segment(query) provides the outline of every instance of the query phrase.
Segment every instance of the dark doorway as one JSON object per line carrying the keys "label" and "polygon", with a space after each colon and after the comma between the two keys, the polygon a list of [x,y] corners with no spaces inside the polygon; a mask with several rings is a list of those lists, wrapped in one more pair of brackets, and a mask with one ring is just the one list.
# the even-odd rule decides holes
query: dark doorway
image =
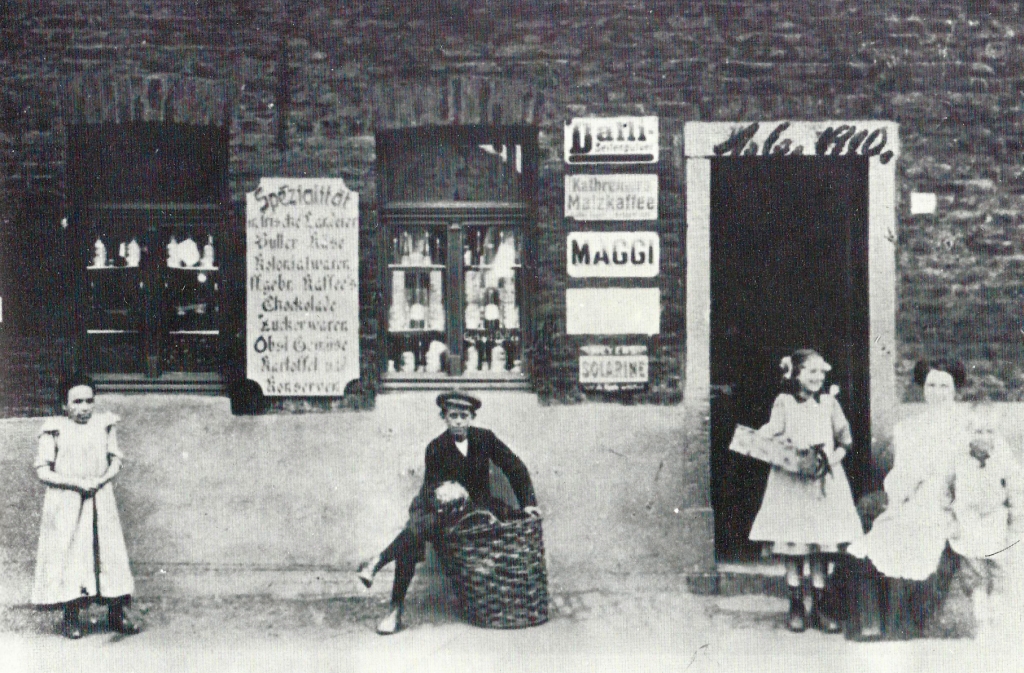
{"label": "dark doorway", "polygon": [[868,269],[868,162],[866,158],[791,157],[783,158],[724,158],[711,160],[711,334],[712,494],[715,517],[716,554],[719,561],[756,560],[760,547],[747,539],[762,497],[769,469],[765,464],[727,451],[737,423],[757,428],[766,422],[780,383],[779,360],[799,347],[816,348],[833,366],[826,384],[840,385],[839,400],[851,422],[855,445],[845,464],[856,497],[863,491],[870,451]]}

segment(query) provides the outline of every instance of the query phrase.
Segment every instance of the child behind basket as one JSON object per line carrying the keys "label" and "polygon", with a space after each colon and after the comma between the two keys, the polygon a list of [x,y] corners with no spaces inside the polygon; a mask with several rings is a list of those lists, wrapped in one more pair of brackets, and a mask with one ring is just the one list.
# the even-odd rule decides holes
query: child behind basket
{"label": "child behind basket", "polygon": [[62,633],[73,640],[83,636],[78,614],[91,600],[100,599],[108,604],[110,628],[121,633],[134,634],[138,629],[125,614],[134,586],[111,482],[120,471],[123,455],[118,447],[116,433],[117,416],[111,413],[94,413],[95,394],[92,383],[85,377],[72,377],[61,382],[60,388],[65,416],[46,420],[39,433],[37,458],[34,463],[38,478],[46,485],[41,521],[32,602],[37,605],[63,607]]}
{"label": "child behind basket", "polygon": [[987,636],[1002,621],[1012,618],[1008,583],[1014,581],[1012,559],[1019,554],[1014,544],[1020,537],[1020,527],[1022,489],[1021,470],[1004,439],[997,433],[995,415],[991,407],[984,405],[976,408],[969,423],[970,439],[969,445],[955,454],[952,490],[952,509],[955,521],[949,544],[961,558],[961,575],[973,600],[977,636]]}
{"label": "child behind basket", "polygon": [[811,349],[800,349],[782,360],[779,367],[783,370],[782,391],[774,402],[769,422],[759,430],[763,435],[786,439],[799,449],[814,447],[821,457],[819,468],[814,474],[796,474],[775,466],[771,469],[762,502],[749,536],[751,540],[769,543],[769,550],[785,559],[787,584],[790,588],[791,602],[787,626],[794,631],[803,631],[806,627],[805,605],[803,599],[802,576],[805,565],[809,566],[814,594],[810,624],[826,632],[835,633],[841,630],[838,622],[824,610],[823,599],[826,582],[827,554],[839,552],[839,546],[860,536],[863,532],[841,461],[852,445],[850,426],[834,395],[822,393],[826,374],[831,368],[821,355]]}

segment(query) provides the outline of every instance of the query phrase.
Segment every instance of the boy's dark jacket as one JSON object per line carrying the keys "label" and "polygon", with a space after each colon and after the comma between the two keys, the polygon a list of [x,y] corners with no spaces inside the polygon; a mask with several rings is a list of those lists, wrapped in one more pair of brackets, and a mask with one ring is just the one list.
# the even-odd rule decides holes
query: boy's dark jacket
{"label": "boy's dark jacket", "polygon": [[450,433],[446,431],[428,444],[425,458],[426,468],[420,498],[428,498],[440,484],[446,481],[456,481],[464,486],[475,506],[489,509],[494,512],[506,511],[508,503],[504,503],[491,489],[491,462],[504,473],[520,507],[536,506],[536,498],[529,473],[523,462],[490,430],[474,427],[468,427],[468,451],[465,459],[456,446]]}

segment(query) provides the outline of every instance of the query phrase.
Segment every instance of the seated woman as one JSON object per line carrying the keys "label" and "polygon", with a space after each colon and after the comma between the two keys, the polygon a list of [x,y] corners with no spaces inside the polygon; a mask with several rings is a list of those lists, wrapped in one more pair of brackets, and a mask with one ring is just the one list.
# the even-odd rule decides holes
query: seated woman
{"label": "seated woman", "polygon": [[377,572],[392,560],[396,563],[390,610],[376,628],[379,634],[391,634],[400,629],[404,599],[414,574],[416,563],[424,558],[424,543],[436,541],[441,533],[435,494],[438,487],[453,482],[464,487],[474,507],[487,509],[501,516],[508,514],[507,505],[490,493],[489,465],[491,461],[504,472],[519,503],[527,514],[540,516],[529,471],[519,458],[489,430],[471,426],[481,403],[477,398],[459,391],[440,393],[436,401],[448,430],[429,443],[426,450],[424,483],[410,506],[408,523],[385,550],[359,567],[358,577],[366,587],[370,587]]}
{"label": "seated woman", "polygon": [[923,387],[925,406],[918,414],[897,423],[893,437],[894,466],[883,482],[887,507],[874,521],[868,533],[847,548],[849,555],[868,560],[883,577],[884,632],[891,637],[913,637],[921,634],[927,618],[937,605],[951,573],[950,558],[947,543],[953,531],[952,500],[953,460],[959,449],[969,443],[968,412],[956,405],[956,390],[966,382],[966,373],[962,364],[920,360],[914,368],[914,381]]}

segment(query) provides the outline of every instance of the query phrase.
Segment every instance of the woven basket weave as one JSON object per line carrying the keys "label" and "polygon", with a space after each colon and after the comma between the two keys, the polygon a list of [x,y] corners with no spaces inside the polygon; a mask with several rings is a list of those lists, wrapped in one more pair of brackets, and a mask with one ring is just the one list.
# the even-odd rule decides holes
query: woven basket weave
{"label": "woven basket weave", "polygon": [[541,523],[541,517],[530,517],[503,522],[486,510],[474,510],[446,529],[439,547],[442,563],[455,585],[469,622],[475,625],[494,628],[519,628],[545,623],[548,619],[548,596]]}

